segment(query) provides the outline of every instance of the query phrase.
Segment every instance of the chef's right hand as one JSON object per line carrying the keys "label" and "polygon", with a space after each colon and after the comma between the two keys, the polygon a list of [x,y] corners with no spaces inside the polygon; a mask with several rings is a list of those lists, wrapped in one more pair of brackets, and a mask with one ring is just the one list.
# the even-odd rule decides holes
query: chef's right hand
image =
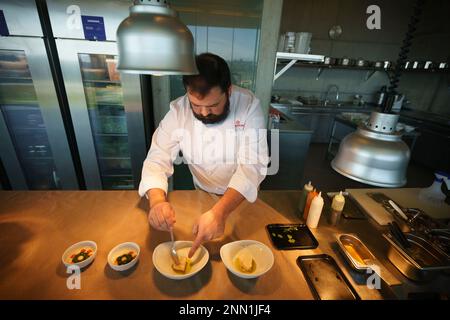
{"label": "chef's right hand", "polygon": [[156,229],[162,231],[169,231],[174,225],[176,221],[175,218],[175,213],[172,207],[169,202],[165,201],[156,204],[150,208],[150,211],[148,217],[149,223]]}

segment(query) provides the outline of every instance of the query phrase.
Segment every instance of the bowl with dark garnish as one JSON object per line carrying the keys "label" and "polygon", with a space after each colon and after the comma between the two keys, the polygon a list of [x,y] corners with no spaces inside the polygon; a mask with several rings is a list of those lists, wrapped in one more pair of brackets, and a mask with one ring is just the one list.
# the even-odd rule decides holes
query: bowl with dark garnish
{"label": "bowl with dark garnish", "polygon": [[74,266],[78,266],[79,268],[83,268],[87,266],[92,263],[95,258],[97,251],[97,244],[93,241],[83,241],[76,243],[71,246],[64,252],[62,256],[62,260],[63,264],[67,267]]}
{"label": "bowl with dark garnish", "polygon": [[140,249],[139,245],[133,242],[126,242],[120,244],[115,247],[109,252],[107,260],[109,265],[113,270],[120,271],[124,271],[129,269],[133,267],[137,263],[140,253]]}

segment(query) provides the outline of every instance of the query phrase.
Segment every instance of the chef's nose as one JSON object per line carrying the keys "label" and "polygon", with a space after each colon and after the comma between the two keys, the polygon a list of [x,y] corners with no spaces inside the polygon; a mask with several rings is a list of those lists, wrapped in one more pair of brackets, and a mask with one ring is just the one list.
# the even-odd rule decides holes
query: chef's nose
{"label": "chef's nose", "polygon": [[203,107],[201,110],[201,115],[205,117],[209,115],[210,115],[210,111],[209,108]]}

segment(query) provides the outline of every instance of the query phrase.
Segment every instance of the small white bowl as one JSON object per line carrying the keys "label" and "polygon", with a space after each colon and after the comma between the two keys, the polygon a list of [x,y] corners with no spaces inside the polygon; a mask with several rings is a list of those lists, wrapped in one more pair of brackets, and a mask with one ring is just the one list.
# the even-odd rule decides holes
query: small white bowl
{"label": "small white bowl", "polygon": [[[92,263],[96,256],[97,252],[97,244],[93,241],[83,241],[76,243],[66,249],[62,256],[62,260],[63,264],[67,267],[72,266],[78,266],[80,269],[85,267]],[[70,256],[73,254],[77,253],[78,251],[82,249],[83,248],[88,248],[92,250],[93,252],[92,256],[91,256],[87,259],[81,262],[77,263],[72,263],[68,261]]]}
{"label": "small white bowl", "polygon": [[[191,269],[189,273],[185,274],[181,274],[174,271],[172,267],[173,261],[170,252],[172,246],[172,242],[165,242],[157,246],[154,251],[152,258],[154,266],[161,274],[170,279],[177,280],[185,279],[193,276],[203,269],[209,260],[209,253],[204,246],[200,246],[191,259]],[[181,257],[187,257],[189,251],[193,243],[192,241],[175,241],[175,247],[180,258]]]}
{"label": "small white bowl", "polygon": [[[247,279],[256,278],[264,274],[269,271],[272,267],[274,263],[274,257],[272,252],[267,246],[260,242],[253,240],[243,240],[239,241],[232,242],[222,246],[220,250],[220,255],[223,262],[228,270],[237,276],[243,278]],[[245,273],[236,268],[234,264],[237,255],[239,251],[244,248],[247,248],[251,253],[256,264],[256,268],[254,272],[250,273]]]}
{"label": "small white bowl", "polygon": [[[120,271],[124,271],[129,269],[133,267],[137,262],[139,258],[140,253],[140,249],[139,245],[133,242],[126,242],[118,245],[111,250],[108,255],[107,260],[109,265],[113,270]],[[135,251],[137,255],[134,259],[129,262],[129,263],[121,265],[117,265],[114,263],[117,258],[118,257],[129,252],[130,251]]]}

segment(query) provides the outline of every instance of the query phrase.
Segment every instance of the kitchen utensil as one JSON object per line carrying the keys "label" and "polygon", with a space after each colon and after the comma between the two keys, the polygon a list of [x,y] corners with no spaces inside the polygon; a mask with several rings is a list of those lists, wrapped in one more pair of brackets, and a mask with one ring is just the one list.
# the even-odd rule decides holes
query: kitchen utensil
{"label": "kitchen utensil", "polygon": [[393,240],[392,236],[389,234],[383,234],[384,238],[389,242],[390,246],[388,250],[388,258],[399,271],[409,279],[417,281],[427,281],[436,276],[438,272],[450,270],[450,263],[448,257],[442,251],[420,236],[409,233],[404,236],[411,245],[411,247],[406,250],[397,244],[399,243]]}
{"label": "kitchen utensil", "polygon": [[382,68],[384,66],[384,62],[382,61],[376,61],[373,66],[376,68]]}
{"label": "kitchen utensil", "polygon": [[392,221],[392,222],[388,224],[389,230],[390,231],[392,236],[396,239],[401,246],[406,249],[410,247],[410,244],[406,238],[406,237],[403,232],[395,221]]}
{"label": "kitchen utensil", "polygon": [[359,296],[337,264],[331,256],[324,254],[319,255],[303,256],[297,257],[297,266],[301,269],[306,280],[316,300],[360,300]]}
{"label": "kitchen utensil", "polygon": [[391,62],[386,60],[387,61],[383,61],[383,68],[385,69],[389,69],[392,65],[392,63]]}
{"label": "kitchen utensil", "polygon": [[295,52],[297,53],[304,54],[308,54],[310,51],[310,44],[312,36],[312,33],[308,32],[299,32],[295,34]]}
{"label": "kitchen utensil", "polygon": [[266,228],[273,245],[279,250],[308,249],[314,249],[318,247],[318,242],[309,229],[305,224],[268,224]]}
{"label": "kitchen utensil", "polygon": [[324,64],[329,65],[334,65],[336,63],[336,59],[328,56],[324,58]]}
{"label": "kitchen utensil", "polygon": [[402,218],[406,221],[408,221],[408,217],[406,215],[394,201],[390,200],[388,201],[389,203]]}
{"label": "kitchen utensil", "polygon": [[176,253],[175,243],[173,231],[172,227],[170,230],[171,242],[172,243],[171,250],[170,249],[171,256],[174,262],[178,265],[180,262],[177,252]]}

